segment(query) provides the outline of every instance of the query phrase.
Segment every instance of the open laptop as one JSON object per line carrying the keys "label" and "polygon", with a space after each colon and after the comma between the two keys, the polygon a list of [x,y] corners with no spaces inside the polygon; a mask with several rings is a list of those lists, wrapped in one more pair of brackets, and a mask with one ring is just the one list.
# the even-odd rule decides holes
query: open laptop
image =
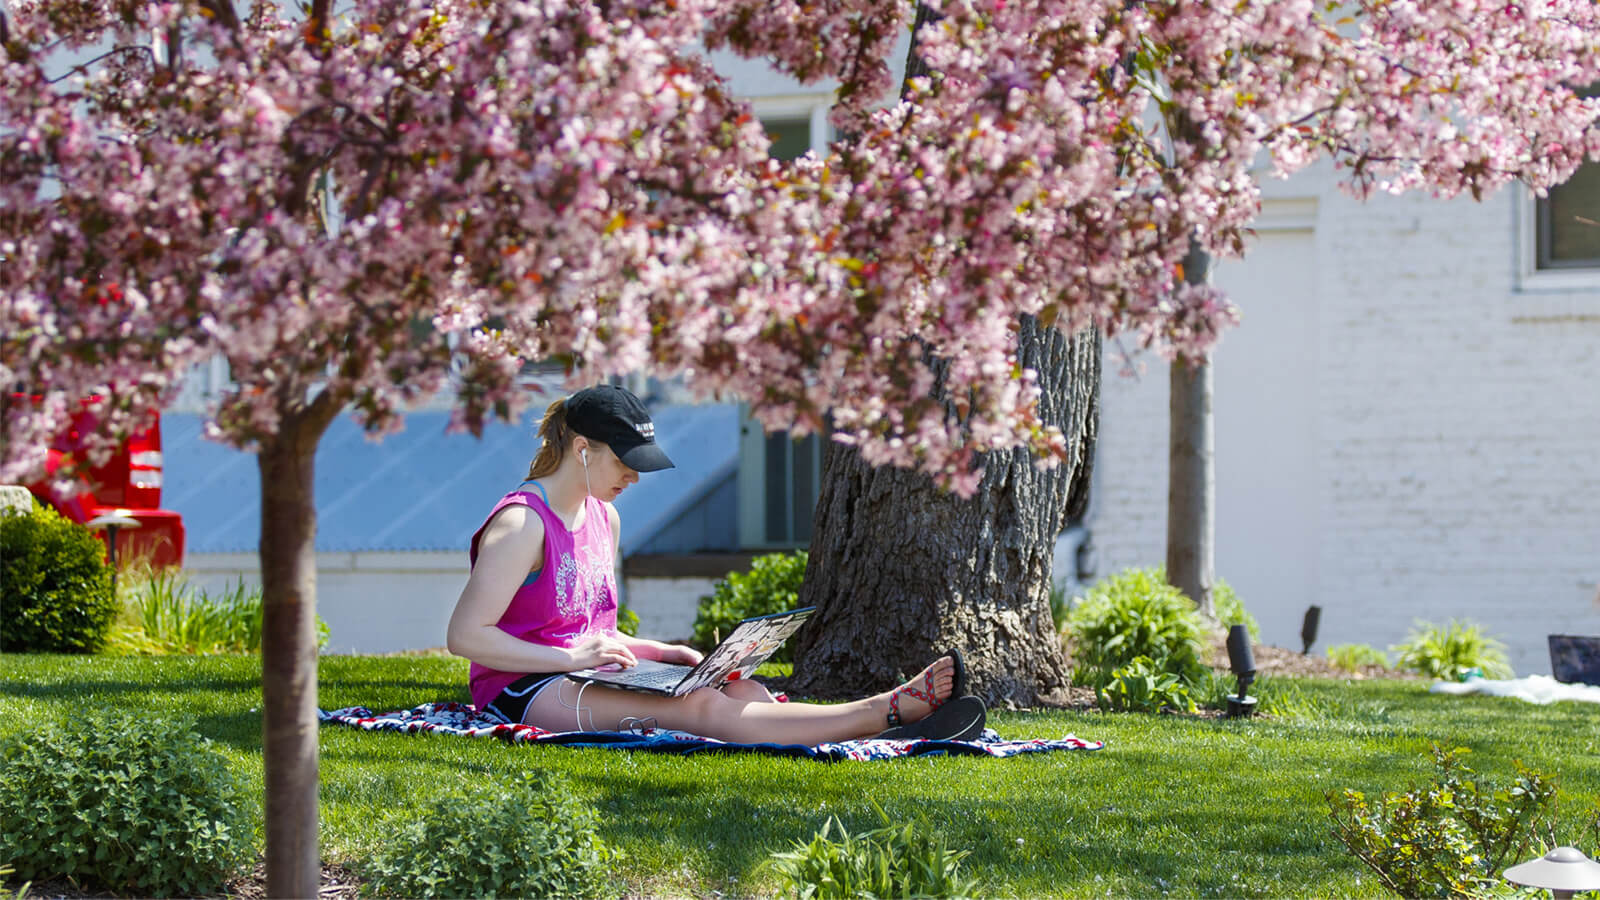
{"label": "open laptop", "polygon": [[636,666],[624,669],[594,668],[567,673],[569,678],[629,690],[673,696],[683,695],[702,687],[718,687],[729,681],[747,678],[780,647],[814,611],[815,606],[745,619],[694,667],[641,659]]}

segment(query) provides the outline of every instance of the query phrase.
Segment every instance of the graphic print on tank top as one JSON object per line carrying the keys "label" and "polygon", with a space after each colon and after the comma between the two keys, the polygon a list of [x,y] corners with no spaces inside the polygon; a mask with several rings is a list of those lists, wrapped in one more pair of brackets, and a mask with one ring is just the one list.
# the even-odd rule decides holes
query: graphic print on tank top
{"label": "graphic print on tank top", "polygon": [[554,573],[554,586],[558,611],[564,616],[592,618],[595,613],[615,606],[615,590],[613,574],[609,559],[595,560],[580,547],[577,559],[570,553],[564,551]]}

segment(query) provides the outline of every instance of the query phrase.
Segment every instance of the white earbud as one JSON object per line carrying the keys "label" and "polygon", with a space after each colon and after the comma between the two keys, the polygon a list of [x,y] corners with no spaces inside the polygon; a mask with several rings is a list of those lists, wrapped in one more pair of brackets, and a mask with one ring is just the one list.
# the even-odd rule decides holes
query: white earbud
{"label": "white earbud", "polygon": [[587,450],[587,448],[580,449],[580,458],[584,466],[587,467]]}

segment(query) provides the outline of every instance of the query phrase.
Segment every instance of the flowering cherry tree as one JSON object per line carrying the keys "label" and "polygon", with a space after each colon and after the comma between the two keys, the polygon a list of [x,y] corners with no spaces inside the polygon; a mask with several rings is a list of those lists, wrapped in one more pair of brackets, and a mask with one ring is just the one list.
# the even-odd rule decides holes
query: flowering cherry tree
{"label": "flowering cherry tree", "polygon": [[[1282,175],[1331,155],[1357,194],[1414,189],[1477,195],[1513,180],[1548,186],[1598,150],[1594,105],[1571,90],[1596,76],[1596,9],[1585,0],[1539,3],[1246,0],[1230,4],[1109,0],[955,0],[927,5],[914,39],[924,69],[894,94],[887,55],[912,6],[875,0],[613,0],[362,0],[291,11],[263,1],[242,12],[228,0],[11,0],[0,33],[0,393],[24,387],[41,401],[4,409],[0,480],[31,476],[74,404],[91,395],[108,441],[166,398],[189,365],[221,353],[236,384],[211,415],[213,436],[256,451],[261,469],[269,892],[308,896],[316,887],[313,451],[334,414],[349,407],[377,434],[396,427],[408,403],[448,387],[457,401],[457,425],[472,430],[527,403],[517,375],[528,359],[565,358],[582,379],[635,370],[683,377],[701,393],[742,398],[767,426],[829,431],[853,460],[954,490],[939,501],[977,510],[927,558],[959,603],[902,628],[899,652],[920,654],[955,628],[988,627],[1020,668],[1009,694],[1026,701],[1061,684],[1059,657],[1040,636],[1047,549],[983,530],[1018,514],[1052,535],[1092,437],[1093,387],[1058,405],[1062,373],[1092,378],[1100,334],[1123,334],[1171,356],[1200,359],[1236,315],[1224,296],[1181,272],[1186,254],[1238,255],[1257,205],[1256,166]],[[807,80],[836,80],[838,140],[826,155],[776,163],[758,122],[699,55],[701,46],[731,48]],[[893,525],[853,531],[863,543],[904,532],[904,504],[886,503]],[[811,642],[812,665],[841,660],[838,638]],[[978,546],[1007,546],[1004,571],[969,558]],[[872,502],[843,491],[835,511],[847,518]],[[832,635],[850,619],[836,602],[823,611]],[[62,68],[58,51],[75,51],[90,62]]]}

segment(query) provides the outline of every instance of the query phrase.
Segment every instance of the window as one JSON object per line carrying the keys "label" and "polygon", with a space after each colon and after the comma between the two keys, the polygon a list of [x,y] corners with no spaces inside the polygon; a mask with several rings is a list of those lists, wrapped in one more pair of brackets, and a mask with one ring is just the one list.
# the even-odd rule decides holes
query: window
{"label": "window", "polygon": [[[1513,317],[1533,321],[1574,316],[1593,317],[1595,292],[1600,289],[1600,161],[1585,162],[1563,183],[1550,188],[1546,197],[1538,198],[1529,190],[1517,191],[1516,211],[1520,261],[1518,284],[1519,300]],[[1584,97],[1600,96],[1600,83],[1579,92]]]}
{"label": "window", "polygon": [[772,158],[783,160],[793,159],[803,155],[812,148],[812,138],[809,118],[763,118],[762,122],[771,142],[769,154]]}
{"label": "window", "polygon": [[741,447],[739,473],[739,542],[743,548],[780,548],[804,546],[812,537],[812,519],[820,489],[822,438],[815,434],[797,440],[782,432],[767,434],[759,422],[746,415],[741,418]]}
{"label": "window", "polygon": [[[812,519],[820,488],[823,438],[814,434],[797,440],[784,433],[767,434],[747,413],[741,417],[741,443],[738,476],[739,512],[739,542],[744,549],[773,549],[805,546],[812,536]],[[753,104],[771,140],[770,154],[776,159],[793,159],[816,147],[820,152],[827,139],[826,100],[807,100],[801,103],[756,99]]]}
{"label": "window", "polygon": [[1551,189],[1546,197],[1537,199],[1535,207],[1537,270],[1548,270],[1587,268],[1600,268],[1600,163],[1588,162],[1583,165],[1565,182]]}

